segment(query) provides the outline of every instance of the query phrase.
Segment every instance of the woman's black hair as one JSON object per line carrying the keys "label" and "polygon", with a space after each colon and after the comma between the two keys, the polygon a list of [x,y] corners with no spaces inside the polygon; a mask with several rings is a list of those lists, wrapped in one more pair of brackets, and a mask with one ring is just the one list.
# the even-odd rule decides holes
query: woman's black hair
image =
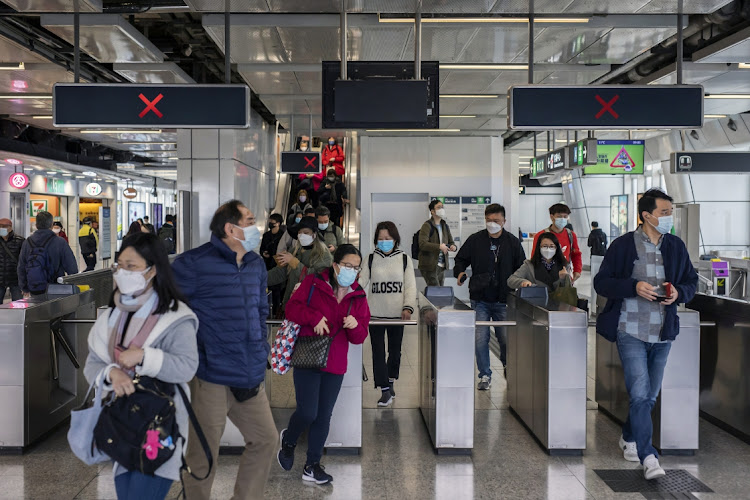
{"label": "woman's black hair", "polygon": [[[359,256],[362,260],[362,255],[359,249],[355,246],[351,244],[344,244],[335,249],[333,256],[333,262],[337,264],[341,262],[346,255],[354,255]],[[329,282],[331,286],[334,290],[337,290],[338,284],[333,266],[329,270]]]}
{"label": "woman's black hair", "polygon": [[139,221],[135,221],[133,222],[132,222],[126,234],[126,237],[136,234],[139,234],[143,232],[141,228],[142,226],[137,222]]}
{"label": "woman's black hair", "polygon": [[[176,283],[164,244],[156,235],[149,233],[140,233],[125,237],[118,254],[131,246],[146,262],[149,267],[153,267],[156,273],[152,280],[152,286],[158,297],[158,302],[154,314],[164,314],[170,310],[176,311],[179,305],[179,301],[186,302]],[[110,307],[115,307],[114,292],[110,300]]]}
{"label": "woman's black hair", "polygon": [[400,244],[401,240],[400,235],[396,226],[392,221],[383,221],[378,223],[375,230],[374,243],[375,247],[377,247],[378,238],[381,230],[386,230],[390,236],[394,241],[394,248],[398,248]]}
{"label": "woman's black hair", "polygon": [[568,262],[563,253],[557,236],[551,232],[545,232],[540,235],[538,239],[530,260],[535,267],[542,262],[541,245],[543,239],[549,239],[556,245],[556,253],[554,257],[555,262],[560,264],[563,268],[567,266]]}

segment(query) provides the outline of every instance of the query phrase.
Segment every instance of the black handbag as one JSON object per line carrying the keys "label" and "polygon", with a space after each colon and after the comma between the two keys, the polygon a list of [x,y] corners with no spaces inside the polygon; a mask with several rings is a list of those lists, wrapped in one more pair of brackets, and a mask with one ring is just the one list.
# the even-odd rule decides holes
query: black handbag
{"label": "black handbag", "polygon": [[[290,362],[290,366],[295,368],[310,369],[324,369],[327,365],[331,344],[336,337],[343,329],[342,325],[333,336],[326,335],[318,336],[298,336]],[[349,305],[347,316],[350,314],[353,302],[351,298]]]}
{"label": "black handbag", "polygon": [[210,473],[213,463],[213,458],[205,436],[198,422],[188,398],[180,385],[168,383],[147,376],[137,376],[133,381],[136,391],[127,397],[118,397],[104,407],[94,430],[94,440],[96,448],[130,471],[138,471],[144,474],[153,476],[157,469],[169,460],[174,454],[178,440],[182,440],[184,447],[185,440],[176,421],[175,386],[178,390],[208,461],[209,469],[205,477],[200,478],[194,475],[183,459],[182,468],[197,480],[205,479]]}

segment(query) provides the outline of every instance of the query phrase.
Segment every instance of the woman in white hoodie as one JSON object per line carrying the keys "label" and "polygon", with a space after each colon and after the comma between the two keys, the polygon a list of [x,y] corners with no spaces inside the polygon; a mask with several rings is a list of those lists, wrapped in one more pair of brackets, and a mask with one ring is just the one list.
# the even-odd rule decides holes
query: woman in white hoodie
{"label": "woman in white hoodie", "polygon": [[[409,320],[416,309],[417,295],[415,275],[412,259],[399,248],[401,239],[396,225],[391,220],[378,223],[375,232],[374,243],[376,250],[368,256],[367,265],[363,264],[359,280],[360,284],[367,292],[371,316],[374,319]],[[399,377],[402,344],[404,327],[393,325],[371,325],[369,328],[372,347],[374,379],[375,387],[380,387],[382,392],[377,406],[386,407],[391,404],[395,396],[394,383]],[[388,357],[387,362],[385,341],[386,333],[388,338]]]}
{"label": "woman in white hoodie", "polygon": [[[189,394],[188,384],[199,366],[196,338],[198,318],[182,300],[177,288],[164,246],[157,236],[149,233],[141,233],[125,238],[119,253],[114,278],[116,285],[108,310],[102,313],[92,328],[88,339],[89,353],[83,373],[90,384],[99,377],[105,377],[104,391],[112,391],[119,397],[127,397],[135,392],[133,380],[135,375],[148,376],[164,382],[178,384]],[[176,449],[170,459],[157,469],[154,476],[145,475],[137,471],[130,471],[116,463],[114,468],[115,484],[118,500],[165,499],[173,481],[179,481],[185,442],[175,438]],[[188,435],[188,414],[180,396],[174,398],[176,418],[180,433],[186,439]]]}

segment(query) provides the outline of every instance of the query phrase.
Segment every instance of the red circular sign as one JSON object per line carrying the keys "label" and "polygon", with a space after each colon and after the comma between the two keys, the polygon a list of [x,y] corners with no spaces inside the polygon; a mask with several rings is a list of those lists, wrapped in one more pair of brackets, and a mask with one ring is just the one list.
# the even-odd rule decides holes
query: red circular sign
{"label": "red circular sign", "polygon": [[29,184],[29,178],[26,174],[22,173],[15,173],[10,176],[9,181],[10,186],[14,188],[22,189],[26,188]]}

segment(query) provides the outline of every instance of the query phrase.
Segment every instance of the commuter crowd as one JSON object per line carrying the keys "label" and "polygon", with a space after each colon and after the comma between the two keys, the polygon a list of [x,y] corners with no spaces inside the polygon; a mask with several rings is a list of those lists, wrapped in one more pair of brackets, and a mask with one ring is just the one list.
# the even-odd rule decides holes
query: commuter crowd
{"label": "commuter crowd", "polygon": [[[287,472],[294,468],[298,441],[308,434],[301,480],[320,485],[334,481],[322,463],[324,447],[347,366],[349,346],[371,340],[374,388],[379,389],[378,407],[392,406],[400,374],[404,326],[371,324],[371,320],[409,320],[417,313],[417,269],[428,287],[444,287],[446,271],[451,271],[459,286],[466,284],[477,320],[504,320],[510,292],[529,287],[544,288],[550,299],[585,309],[573,286],[582,274],[582,256],[577,237],[569,224],[570,209],[562,203],[549,208],[550,225],[535,234],[529,259],[518,237],[504,229],[507,211],[497,203],[485,207],[485,226],[457,247],[440,200],[429,203],[429,217],[412,239],[409,253],[394,221],[379,221],[372,236],[373,252],[365,256],[346,240],[341,225],[348,197],[343,180],[343,151],[332,138],[324,155],[325,177],[302,175],[287,214],[270,214],[265,234],[258,229],[256,216],[242,201],[232,200],[218,207],[210,223],[211,241],[178,255],[170,267],[168,255],[175,252],[175,233],[171,217],[157,236],[147,220],[134,222],[117,253],[113,276],[116,285],[107,310],[102,312],[91,330],[84,374],[100,400],[114,392],[114,403],[80,411],[97,411],[95,418],[73,418],[70,436],[72,450],[88,464],[112,459],[118,499],[165,499],[174,481],[182,481],[187,499],[209,499],[218,470],[220,442],[228,419],[237,427],[245,443],[235,480],[233,499],[261,498],[274,463]],[[697,278],[681,240],[671,234],[672,199],[658,190],[650,190],[638,201],[640,227],[608,244],[595,222],[587,244],[604,259],[593,284],[608,303],[597,319],[597,331],[618,346],[630,399],[630,411],[618,444],[626,460],[641,462],[647,480],[665,475],[653,445],[650,412],[654,406],[672,340],[679,331],[676,303],[689,301],[695,291]],[[25,293],[40,293],[60,276],[77,272],[74,255],[47,213],[37,215],[37,231],[27,240],[14,235],[9,219],[0,219],[1,252],[14,259],[0,261],[4,288],[16,299]],[[292,366],[296,408],[282,429],[277,429],[263,385],[270,357],[278,374]],[[488,390],[492,383],[489,351],[490,327],[477,327],[474,338],[479,390]],[[99,242],[92,221],[85,219],[78,236],[86,260]],[[267,318],[285,319],[273,345],[293,346],[290,357],[272,351],[267,338]],[[504,367],[506,363],[505,329],[494,328]],[[41,261],[49,263],[49,275],[35,271]]]}

